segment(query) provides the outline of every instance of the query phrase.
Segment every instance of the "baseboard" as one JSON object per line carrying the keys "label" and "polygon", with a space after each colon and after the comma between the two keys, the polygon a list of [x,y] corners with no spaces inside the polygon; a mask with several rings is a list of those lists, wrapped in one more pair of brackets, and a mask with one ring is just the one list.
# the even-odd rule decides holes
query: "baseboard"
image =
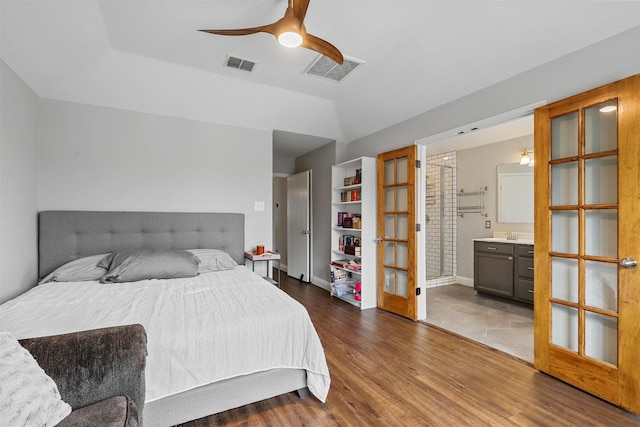
{"label": "baseboard", "polygon": [[312,284],[328,291],[332,290],[331,289],[330,282],[327,281],[316,276],[312,276],[311,280],[311,284]]}
{"label": "baseboard", "polygon": [[461,276],[456,276],[456,283],[466,286],[470,287],[474,287],[474,279],[472,278]]}

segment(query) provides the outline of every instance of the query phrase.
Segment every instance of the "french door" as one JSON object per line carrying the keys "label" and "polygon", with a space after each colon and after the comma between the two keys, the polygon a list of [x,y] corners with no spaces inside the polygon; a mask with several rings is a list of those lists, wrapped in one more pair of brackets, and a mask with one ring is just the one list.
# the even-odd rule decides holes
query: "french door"
{"label": "french door", "polygon": [[640,258],[640,74],[540,108],[535,110],[535,306],[535,367],[540,370],[635,413],[640,413],[640,267],[635,266]]}
{"label": "french door", "polygon": [[377,204],[377,253],[378,307],[411,319],[417,320],[416,275],[416,207],[415,192],[417,147],[414,145],[377,155]]}

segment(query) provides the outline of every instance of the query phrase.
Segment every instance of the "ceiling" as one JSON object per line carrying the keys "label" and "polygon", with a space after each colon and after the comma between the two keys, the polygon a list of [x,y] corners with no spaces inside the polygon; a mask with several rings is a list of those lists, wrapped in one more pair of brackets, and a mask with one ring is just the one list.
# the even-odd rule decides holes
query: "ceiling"
{"label": "ceiling", "polygon": [[[273,22],[284,15],[285,0],[81,0],[1,0],[1,54],[4,61],[41,97],[149,113],[275,132],[276,149],[291,156],[330,141],[350,142],[615,35],[640,24],[640,1],[495,1],[311,0],[305,23],[307,31],[332,43],[346,56],[365,62],[339,84],[303,74],[318,55],[310,50],[284,48],[268,33],[239,37],[214,36],[196,30],[252,27]],[[257,62],[253,72],[226,68],[223,64],[228,54]]]}

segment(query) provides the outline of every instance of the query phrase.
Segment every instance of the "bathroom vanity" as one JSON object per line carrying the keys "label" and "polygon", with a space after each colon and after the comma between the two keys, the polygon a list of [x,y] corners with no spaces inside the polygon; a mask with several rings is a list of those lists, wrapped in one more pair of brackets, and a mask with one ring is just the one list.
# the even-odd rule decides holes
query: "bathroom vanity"
{"label": "bathroom vanity", "polygon": [[479,292],[502,297],[527,303],[533,304],[534,285],[533,281],[534,265],[534,248],[532,240],[509,240],[505,238],[483,238],[474,240],[474,289]]}

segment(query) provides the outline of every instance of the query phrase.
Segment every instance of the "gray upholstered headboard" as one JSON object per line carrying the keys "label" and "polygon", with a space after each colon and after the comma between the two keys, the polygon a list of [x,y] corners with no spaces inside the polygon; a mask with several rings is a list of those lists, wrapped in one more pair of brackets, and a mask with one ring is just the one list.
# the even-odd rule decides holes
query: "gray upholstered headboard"
{"label": "gray upholstered headboard", "polygon": [[80,257],[130,249],[191,249],[206,248],[225,250],[239,264],[244,264],[244,213],[200,213],[144,212],[80,211],[41,211],[39,215],[39,278],[43,277],[59,266]]}

